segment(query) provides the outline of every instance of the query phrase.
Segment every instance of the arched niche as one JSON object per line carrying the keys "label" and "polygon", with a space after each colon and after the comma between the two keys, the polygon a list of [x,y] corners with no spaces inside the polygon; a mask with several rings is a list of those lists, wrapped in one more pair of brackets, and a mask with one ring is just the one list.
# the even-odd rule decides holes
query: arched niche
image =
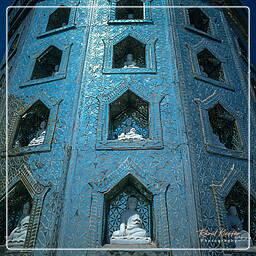
{"label": "arched niche", "polygon": [[30,217],[29,222],[27,229],[27,232],[24,244],[19,245],[8,243],[6,244],[10,247],[17,248],[15,247],[33,248],[35,245],[38,230],[40,222],[42,208],[44,199],[46,194],[49,190],[52,184],[44,185],[42,184],[34,178],[26,165],[22,164],[17,170],[16,177],[9,183],[7,188],[8,192],[8,195],[1,193],[0,196],[0,220],[1,228],[0,243],[6,243],[5,238],[5,234],[6,208],[5,206],[7,198],[8,202],[8,236],[17,227],[19,223],[25,216],[27,213]]}
{"label": "arched niche", "polygon": [[110,0],[110,15],[109,24],[121,24],[144,23],[142,24],[148,23],[152,23],[151,2],[150,0]]}
{"label": "arched niche", "polygon": [[211,44],[208,40],[204,38],[196,44],[194,45],[189,44],[188,46],[191,55],[192,69],[193,74],[196,80],[201,81],[200,84],[208,83],[214,86],[223,88],[229,90],[234,91],[234,88],[231,82],[233,78],[227,70],[229,69],[230,61],[225,52],[221,53],[219,49],[216,45]]}
{"label": "arched niche", "polygon": [[[256,195],[255,190],[253,186],[251,186],[250,193],[250,197],[249,199],[248,186],[248,176],[245,170],[237,167],[233,164],[230,168],[220,184],[212,184],[211,186],[214,198],[216,211],[216,215],[219,229],[229,229],[228,216],[228,210],[230,206],[235,206],[237,210],[239,218],[243,219],[242,229],[248,231],[248,218],[249,214],[248,209],[249,200],[250,198],[251,210],[250,214],[251,216],[251,226],[250,235],[254,242],[255,243],[256,225],[255,227],[256,219]],[[224,242],[222,246],[224,248]]]}
{"label": "arched niche", "polygon": [[241,113],[231,107],[225,99],[226,98],[216,94],[211,97],[209,97],[204,100],[196,99],[196,103],[198,104],[200,114],[200,118],[202,126],[202,133],[204,140],[206,152],[242,159],[247,159],[248,155],[246,149],[246,140],[242,139],[247,136],[247,132],[242,124],[242,117]]}
{"label": "arched niche", "polygon": [[59,70],[62,57],[63,51],[58,48],[55,46],[49,46],[41,55],[36,58],[36,60],[31,77],[31,80],[40,79],[54,76]]}
{"label": "arched niche", "polygon": [[[116,20],[143,20],[144,18],[144,5],[142,1],[140,0],[119,0],[116,5],[116,6],[120,8],[116,8],[116,11],[115,16]],[[134,8],[129,8],[132,6]],[[124,7],[128,6],[128,8],[127,8]]]}
{"label": "arched niche", "polygon": [[[125,161],[120,164],[118,168],[114,170],[109,170],[102,178],[102,175],[89,182],[91,189],[91,201],[89,225],[86,240],[88,247],[100,247],[108,241],[106,238],[106,233],[108,218],[108,213],[111,205],[115,206],[115,202],[121,202],[121,210],[118,210],[119,214],[124,209],[128,194],[137,196],[141,202],[140,212],[147,208],[148,214],[144,216],[153,216],[145,218],[150,220],[149,224],[151,235],[151,237],[156,246],[169,248],[170,246],[167,215],[166,200],[166,191],[169,185],[169,184],[159,180],[148,173],[144,166],[140,166],[128,157]],[[117,222],[115,225],[119,224],[119,217],[117,217]]]}
{"label": "arched niche", "polygon": [[9,235],[18,224],[23,214],[22,209],[23,211],[23,207],[27,202],[30,206],[29,211],[30,214],[31,210],[33,201],[29,193],[24,185],[20,180],[14,187],[10,190],[8,198],[8,227]]}
{"label": "arched niche", "polygon": [[42,42],[43,43],[37,46],[39,47],[33,48],[34,50],[27,58],[26,68],[24,74],[23,83],[19,84],[21,88],[38,84],[45,83],[62,79],[66,78],[69,58],[72,44],[69,43],[62,40],[57,41],[51,38],[48,39]]}
{"label": "arched niche", "polygon": [[[228,194],[225,198],[225,208],[227,212],[231,206],[235,206],[236,207],[239,219],[242,221],[242,229],[247,231],[248,233],[249,216],[250,216],[251,227],[250,234],[253,241],[253,244],[256,244],[256,200],[252,196],[249,198],[248,193],[247,189],[238,181],[233,185],[233,186]],[[251,208],[251,212],[249,215],[248,203],[248,199],[250,199],[251,205],[250,210]]]}
{"label": "arched niche", "polygon": [[72,8],[68,6],[61,5],[57,7],[45,8],[43,13],[42,11],[41,16],[41,23],[39,27],[39,34],[37,38],[42,38],[51,36],[55,34],[70,30],[71,29],[75,29],[76,27],[76,22],[77,12],[78,8],[75,7],[80,4],[78,0],[77,3],[72,6]]}
{"label": "arched niche", "polygon": [[29,102],[20,102],[13,105],[12,113],[9,119],[9,125],[10,123],[8,138],[9,145],[8,146],[8,151],[9,155],[17,155],[25,153],[37,152],[50,151],[52,146],[53,138],[55,132],[56,122],[59,106],[62,100],[58,99],[50,98],[44,91],[40,91],[31,98]]}
{"label": "arched niche", "polygon": [[69,21],[70,14],[71,10],[69,7],[65,7],[64,6],[57,8],[54,12],[49,15],[48,23],[47,24],[46,31],[48,31],[59,28],[63,27],[68,25]]}
{"label": "arched niche", "polygon": [[211,53],[208,49],[204,49],[204,50],[198,53],[197,56],[198,61],[201,73],[201,74],[206,76],[211,79],[223,82],[225,82],[225,78],[224,73],[223,66],[222,62]]}
{"label": "arched niche", "polygon": [[190,24],[196,28],[196,29],[201,30],[206,33],[210,33],[211,31],[210,24],[210,20],[208,16],[199,8],[190,8],[189,10],[188,8],[189,18]]}
{"label": "arched niche", "polygon": [[149,138],[149,103],[138,96],[130,90],[128,90],[109,105],[109,134],[108,139],[112,140],[117,138],[122,134],[120,133],[125,133],[129,132],[131,128],[135,128],[138,133],[144,138]]}
{"label": "arched niche", "polygon": [[218,138],[219,143],[224,146],[228,149],[237,150],[241,150],[242,148],[241,138],[239,132],[237,125],[236,119],[219,103],[208,109],[209,120],[212,128],[212,131]]}
{"label": "arched niche", "polygon": [[[13,147],[17,147],[32,146],[31,143],[32,140],[37,137],[40,136],[40,131],[47,130],[47,126],[50,114],[50,110],[45,105],[42,101],[39,100],[31,106],[20,118],[17,128],[13,143]],[[45,143],[42,140],[40,144],[41,144]]]}
{"label": "arched niche", "polygon": [[122,68],[125,66],[127,55],[129,54],[133,56],[133,60],[135,61],[137,69],[138,68],[145,68],[146,66],[146,45],[138,40],[132,37],[132,36],[128,36],[113,46],[113,68]]}
{"label": "arched niche", "polygon": [[104,64],[103,73],[156,73],[156,62],[155,47],[157,38],[148,37],[136,32],[136,31],[129,29],[111,39],[103,39],[105,45],[104,58]]}
{"label": "arched niche", "polygon": [[[32,206],[32,201],[33,201],[29,193],[24,185],[21,181],[20,181],[16,183],[16,185],[9,191],[8,200],[8,235],[18,226],[23,216],[23,207],[25,204],[29,204],[29,210],[28,210],[30,213]],[[0,215],[0,245],[4,245],[6,241],[5,242],[5,237],[6,229],[5,231],[6,217],[6,208],[5,210],[6,199],[7,198],[3,197],[0,203],[1,212]]]}
{"label": "arched niche", "polygon": [[[160,103],[166,95],[153,93],[145,87],[133,81],[119,83],[113,91],[98,96],[100,104],[99,114],[97,128],[97,139],[96,150],[112,150],[116,149],[121,150],[132,149],[159,149],[163,148],[162,132],[160,114]],[[118,140],[118,135],[124,129],[128,128],[132,124],[136,130],[143,138],[143,140],[130,141],[128,140]],[[131,124],[127,124],[127,120]],[[128,109],[124,107],[125,105]]]}
{"label": "arched niche", "polygon": [[129,197],[135,197],[138,203],[136,209],[142,220],[142,227],[147,233],[147,237],[151,237],[152,241],[153,239],[153,194],[148,191],[135,177],[129,174],[114,187],[106,194],[104,196],[104,209],[105,213],[104,219],[103,244],[108,244],[111,236],[114,231],[119,230],[121,222],[121,217],[127,207],[127,201]]}

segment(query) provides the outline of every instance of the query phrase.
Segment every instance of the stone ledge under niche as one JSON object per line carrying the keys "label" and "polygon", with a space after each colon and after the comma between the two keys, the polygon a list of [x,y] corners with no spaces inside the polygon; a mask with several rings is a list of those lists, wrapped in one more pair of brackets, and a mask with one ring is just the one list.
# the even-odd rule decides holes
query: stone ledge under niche
{"label": "stone ledge under niche", "polygon": [[128,249],[158,249],[158,248],[155,243],[150,243],[152,244],[106,244],[102,247],[105,249],[121,250]]}

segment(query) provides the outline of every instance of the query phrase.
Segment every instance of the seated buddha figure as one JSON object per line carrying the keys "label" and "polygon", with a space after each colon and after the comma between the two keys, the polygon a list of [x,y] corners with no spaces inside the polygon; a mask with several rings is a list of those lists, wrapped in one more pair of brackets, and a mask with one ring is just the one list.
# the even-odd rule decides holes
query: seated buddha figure
{"label": "seated buddha figure", "polygon": [[137,65],[135,61],[133,59],[133,54],[129,53],[128,55],[127,53],[126,61],[124,63],[124,67],[122,68],[139,68],[135,65]]}
{"label": "seated buddha figure", "polygon": [[236,206],[230,206],[230,207],[228,210],[228,219],[227,217],[228,225],[228,230],[231,231],[235,231],[240,234],[239,235],[235,235],[234,239],[235,241],[235,247],[237,248],[241,248],[245,247],[252,246],[252,241],[250,235],[247,231],[243,230],[243,220],[239,220],[241,219],[239,218]]}
{"label": "seated buddha figure", "polygon": [[118,135],[118,140],[128,140],[132,141],[137,140],[144,140],[144,139],[141,135],[136,133],[136,129],[135,128],[131,128],[129,132],[125,133],[122,133],[119,137]]}
{"label": "seated buddha figure", "polygon": [[22,210],[22,216],[21,216],[17,226],[18,227],[14,228],[8,237],[8,245],[11,246],[23,246],[25,242],[28,227],[30,218],[30,203],[28,202],[24,204]]}
{"label": "seated buddha figure", "polygon": [[150,238],[146,236],[146,232],[147,231],[142,228],[141,229],[142,221],[139,214],[136,210],[137,204],[138,202],[136,197],[132,196],[128,198],[127,202],[127,206],[121,217],[121,220],[120,229],[116,231],[114,231],[111,237],[110,242],[112,244],[147,244],[151,243],[151,239]]}
{"label": "seated buddha figure", "polygon": [[40,129],[36,132],[34,137],[30,142],[28,145],[29,146],[35,146],[43,144],[46,134],[46,127],[47,125],[45,121],[42,121],[40,124]]}

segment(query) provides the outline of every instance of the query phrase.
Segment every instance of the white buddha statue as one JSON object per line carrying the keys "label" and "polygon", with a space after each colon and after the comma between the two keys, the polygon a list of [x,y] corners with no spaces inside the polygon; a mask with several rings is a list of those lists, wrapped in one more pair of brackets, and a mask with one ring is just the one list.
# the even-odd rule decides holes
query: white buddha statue
{"label": "white buddha statue", "polygon": [[244,221],[241,221],[238,215],[238,214],[237,210],[235,206],[230,206],[230,208],[228,210],[228,227],[229,231],[236,231],[240,232],[242,230],[243,222]]}
{"label": "white buddha statue", "polygon": [[124,63],[124,68],[138,68],[136,65],[136,63],[133,59],[133,54],[127,54],[127,57],[125,62]]}
{"label": "white buddha statue", "polygon": [[123,213],[121,217],[121,220],[120,229],[116,231],[114,231],[111,237],[110,242],[112,244],[147,244],[151,243],[151,238],[146,236],[146,232],[142,227],[141,229],[142,221],[139,214],[136,210],[137,205],[138,201],[135,197],[132,196],[128,198],[127,203],[127,208]]}
{"label": "white buddha statue", "polygon": [[237,235],[234,237],[235,241],[235,247],[238,248],[248,247],[249,245],[252,246],[252,241],[250,235],[247,231],[243,230],[243,221],[240,220],[237,210],[235,206],[230,206],[230,208],[228,210],[228,227],[229,231],[235,231],[241,234]]}
{"label": "white buddha statue", "polygon": [[54,75],[58,74],[60,66],[61,65],[55,65],[54,70],[52,74],[52,76],[56,76]]}
{"label": "white buddha statue", "polygon": [[23,205],[22,214],[21,218],[20,219],[16,228],[12,231],[8,237],[8,245],[11,246],[19,246],[19,247],[24,245],[27,233],[30,217],[30,203],[28,202]]}
{"label": "white buddha statue", "polygon": [[127,16],[127,19],[134,19],[134,14],[133,13],[129,13]]}
{"label": "white buddha statue", "polygon": [[44,121],[43,120],[40,124],[40,130],[36,132],[35,136],[30,142],[28,145],[29,146],[35,146],[43,144],[45,138],[46,132],[46,122]]}
{"label": "white buddha statue", "polygon": [[13,148],[20,148],[21,146],[21,144],[19,140],[16,140],[13,146]]}
{"label": "white buddha statue", "polygon": [[135,128],[131,128],[129,132],[125,133],[123,132],[119,137],[118,135],[118,140],[132,140],[130,141],[139,140],[144,140],[144,138],[140,135],[136,133],[136,129]]}

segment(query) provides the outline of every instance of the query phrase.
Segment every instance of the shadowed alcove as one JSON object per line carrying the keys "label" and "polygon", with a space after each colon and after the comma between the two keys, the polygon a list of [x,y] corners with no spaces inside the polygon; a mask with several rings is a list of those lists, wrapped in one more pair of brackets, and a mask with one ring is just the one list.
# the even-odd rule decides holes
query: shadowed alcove
{"label": "shadowed alcove", "polygon": [[218,136],[219,142],[225,146],[226,148],[236,150],[241,150],[242,148],[241,140],[235,118],[226,110],[222,107],[222,105],[218,103],[214,107],[209,109],[208,112],[209,118],[213,133]]}
{"label": "shadowed alcove", "polygon": [[219,81],[224,82],[224,74],[222,62],[215,57],[209,50],[205,49],[204,50],[197,54],[197,56],[201,73],[212,79]]}
{"label": "shadowed alcove", "polygon": [[128,54],[132,54],[133,56],[134,61],[136,62],[136,66],[141,68],[146,67],[146,45],[142,43],[136,39],[130,36],[128,36],[118,43],[113,47],[113,68],[123,68]]}
{"label": "shadowed alcove", "polygon": [[105,214],[103,244],[108,244],[110,240],[112,233],[120,228],[121,221],[121,217],[124,212],[127,208],[127,201],[129,197],[135,197],[138,201],[136,209],[142,220],[142,228],[146,230],[148,236],[153,238],[153,222],[152,218],[153,204],[153,196],[133,175],[129,174],[106,194],[105,193],[104,200],[104,210]]}
{"label": "shadowed alcove", "polygon": [[[139,19],[143,19],[144,17],[144,15],[143,2],[139,0],[119,0],[116,5],[119,8],[116,8],[116,19],[118,20],[122,20],[133,19],[131,20]],[[140,8],[135,8],[138,7]],[[130,7],[127,7],[128,6]]]}
{"label": "shadowed alcove", "polygon": [[49,18],[47,26],[46,31],[48,31],[62,27],[67,26],[69,21],[70,11],[71,11],[70,8],[66,7],[62,7],[57,9],[49,16]]}
{"label": "shadowed alcove", "polygon": [[109,133],[108,140],[116,140],[121,133],[125,133],[129,132],[131,128],[135,128],[138,134],[142,135],[143,138],[149,138],[149,103],[141,98],[131,91],[127,89],[127,91],[109,105]]}
{"label": "shadowed alcove", "polygon": [[50,113],[50,110],[39,100],[28,109],[20,118],[17,128],[13,143],[13,147],[21,147],[28,146],[33,138],[40,135],[39,133],[43,128],[46,132],[49,117]]}
{"label": "shadowed alcove", "polygon": [[[10,234],[20,223],[20,222],[24,216],[24,205],[28,205],[29,209],[25,209],[29,212],[31,212],[32,203],[32,199],[29,193],[22,182],[18,181],[14,187],[10,189],[8,196],[8,232],[9,236]],[[1,208],[0,215],[0,245],[6,244],[5,243],[5,226],[6,214],[5,209],[6,197],[3,197],[0,201],[0,210]]]}
{"label": "shadowed alcove", "polygon": [[201,9],[197,8],[191,8],[187,11],[189,12],[189,16],[190,24],[196,28],[197,29],[207,33],[210,33],[210,21],[208,17],[206,15]]}
{"label": "shadowed alcove", "polygon": [[60,65],[62,56],[62,50],[61,50],[54,46],[50,46],[38,57],[37,57],[31,77],[31,80],[36,79],[44,78],[46,77],[50,77],[54,75],[54,73],[58,72],[59,70]]}
{"label": "shadowed alcove", "polygon": [[[236,182],[225,199],[225,207],[227,211],[231,206],[235,206],[237,210],[238,216],[242,223],[242,229],[248,231],[248,215],[249,217],[248,210],[248,191],[242,186],[240,182]],[[251,196],[250,201],[251,199],[251,212],[250,216],[251,220],[251,226],[250,235],[253,241],[254,246],[256,243],[256,203],[255,199]]]}

